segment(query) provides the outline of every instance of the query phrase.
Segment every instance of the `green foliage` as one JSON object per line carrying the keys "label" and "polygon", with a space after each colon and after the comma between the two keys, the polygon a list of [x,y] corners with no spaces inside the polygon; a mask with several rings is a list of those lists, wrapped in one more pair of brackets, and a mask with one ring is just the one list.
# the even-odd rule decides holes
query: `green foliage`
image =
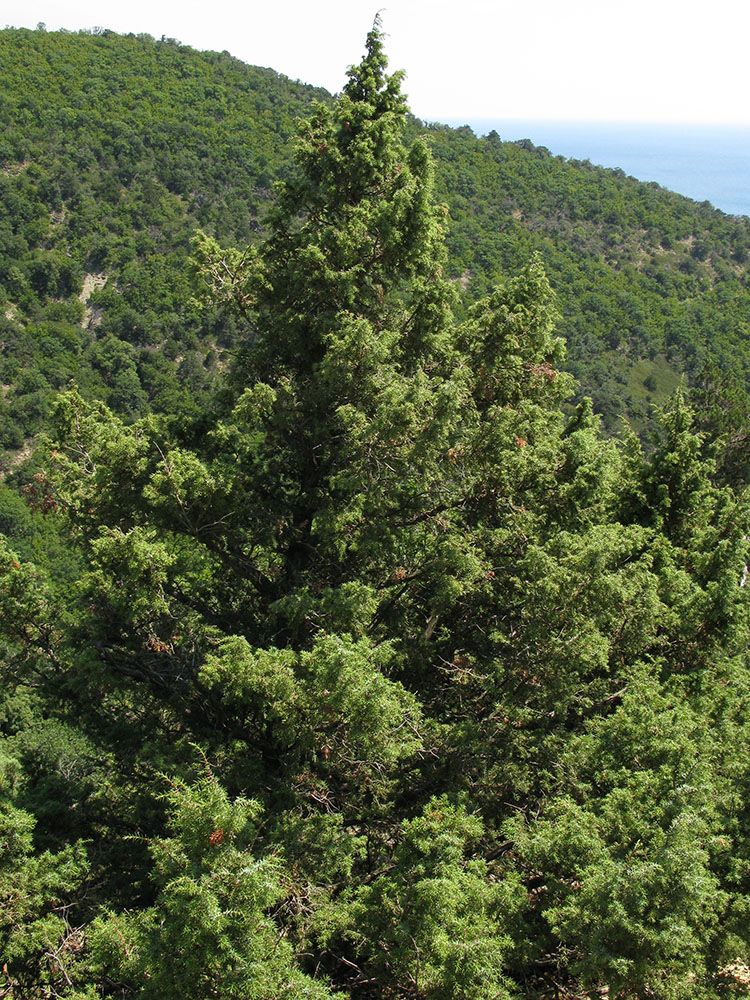
{"label": "green foliage", "polygon": [[[53,33],[6,29],[0,36],[3,87],[0,192],[3,222],[0,226],[0,299],[4,304],[1,381],[13,388],[2,401],[5,447],[16,448],[47,424],[50,392],[75,379],[90,397],[103,398],[118,411],[132,417],[152,409],[193,415],[199,411],[211,376],[203,366],[213,348],[232,341],[231,323],[196,316],[187,274],[187,244],[199,224],[221,237],[243,238],[256,230],[287,152],[293,119],[321,92],[295,84],[269,70],[248,68],[224,53],[201,53],[144,35],[121,37],[111,32]],[[23,383],[19,377],[20,367],[45,376],[42,384]],[[176,365],[165,350],[166,342],[177,343],[184,362]],[[185,356],[199,345],[200,349],[191,371]]]}
{"label": "green foliage", "polygon": [[555,960],[568,966],[588,990],[607,985],[615,993],[671,998],[702,995],[705,971],[702,958],[714,924],[723,914],[724,898],[710,869],[705,843],[709,831],[712,794],[710,739],[687,708],[673,705],[653,681],[639,680],[630,688],[614,715],[591,724],[587,733],[571,740],[560,761],[564,793],[551,804],[546,817],[526,827],[516,821],[508,827],[529,866],[544,873],[545,885],[536,892],[535,907],[552,934]]}
{"label": "green foliage", "polygon": [[157,893],[154,905],[138,915],[107,913],[92,928],[92,946],[95,960],[101,963],[106,977],[138,996],[162,1000],[221,996],[246,1000],[275,1000],[279,998],[320,1000],[331,995],[327,989],[294,969],[291,950],[266,912],[285,895],[281,865],[273,857],[255,858],[251,852],[261,811],[255,801],[239,798],[231,802],[209,773],[192,784],[176,783],[166,797],[170,813],[169,836],[151,845]]}
{"label": "green foliage", "polygon": [[[188,122],[135,137],[118,103],[82,177],[92,190],[88,218],[98,243],[65,272],[45,213],[23,205],[25,246],[6,275],[28,335],[56,336],[73,352],[74,303],[43,301],[48,281],[74,298],[80,274],[104,260],[110,277],[88,302],[101,315],[81,341],[80,388],[58,396],[44,463],[28,470],[24,495],[0,490],[0,524],[12,539],[0,552],[0,726],[8,762],[2,787],[8,856],[1,889],[20,919],[4,928],[14,995],[141,998],[407,997],[424,1000],[605,996],[675,999],[737,993],[749,964],[748,673],[750,519],[741,463],[718,416],[725,388],[708,367],[697,416],[673,379],[681,355],[666,333],[634,378],[660,403],[648,448],[633,431],[608,440],[590,399],[575,402],[558,325],[569,330],[571,294],[599,315],[611,358],[630,355],[637,335],[615,335],[624,311],[636,326],[648,322],[624,293],[614,310],[605,265],[591,252],[600,237],[634,289],[671,271],[627,269],[612,218],[645,219],[667,204],[688,227],[687,203],[644,189],[637,213],[624,196],[625,179],[461,132],[431,135],[439,163],[461,148],[488,172],[515,169],[543,207],[558,173],[569,181],[559,231],[574,217],[586,261],[586,281],[556,248],[546,208],[529,231],[508,211],[481,268],[523,249],[513,278],[473,281],[462,298],[442,245],[446,213],[431,201],[437,175],[426,143],[413,141],[397,74],[388,77],[378,22],[339,100],[315,106],[252,250],[225,249],[221,227],[190,184],[201,151]],[[172,40],[118,39],[105,33],[81,40],[91,57],[125,46],[135,74],[134,94],[158,110],[158,88],[135,71],[147,57],[155,81],[175,81],[174,67],[194,68],[196,99],[212,101],[209,67],[239,82],[253,77],[226,58],[185,53]],[[185,261],[187,204],[204,231],[194,238],[191,278],[159,284],[160,226],[166,217]],[[14,386],[46,422],[52,372],[17,367]],[[723,259],[706,239],[669,285],[680,297]],[[81,100],[105,98],[108,78],[94,59]],[[76,193],[75,177],[59,177],[44,197],[64,206]],[[96,228],[98,208],[119,197],[128,214]],[[672,247],[687,235],[676,224],[658,236]],[[5,178],[38,177],[33,160]],[[12,135],[21,156],[38,133]],[[213,393],[202,350],[222,381]],[[469,254],[468,223],[455,227]],[[52,86],[49,117],[62,114]]]}
{"label": "green foliage", "polygon": [[[502,142],[495,132],[479,140],[469,130],[433,125],[428,132],[435,165],[438,195],[450,206],[451,224],[447,237],[451,273],[474,296],[483,295],[498,273],[515,273],[535,250],[540,253],[559,302],[561,321],[558,328],[569,346],[569,367],[612,431],[617,429],[619,416],[627,416],[641,429],[651,421],[643,391],[643,377],[654,376],[653,401],[662,403],[684,371],[696,381],[706,360],[712,357],[721,369],[736,372],[744,394],[747,390],[746,313],[748,219],[727,217],[704,202],[701,206],[652,184],[642,184],[620,172],[554,156],[528,142]],[[658,358],[655,368],[638,380],[632,373]],[[700,262],[693,252],[700,246]]]}
{"label": "green foliage", "polygon": [[503,972],[517,918],[525,897],[519,878],[512,873],[502,880],[489,880],[486,862],[469,858],[468,844],[482,836],[482,823],[463,808],[452,804],[444,797],[430,800],[421,816],[403,823],[391,866],[368,884],[351,892],[351,901],[321,914],[321,929],[330,947],[339,935],[351,941],[362,967],[352,985],[373,980],[383,985],[383,996],[413,995],[438,1000],[459,996],[472,1000],[511,997],[515,992]]}
{"label": "green foliage", "polygon": [[15,805],[24,780],[18,761],[8,754],[3,739],[0,749],[0,942],[3,956],[3,986],[10,993],[41,999],[50,995],[83,997],[75,989],[74,982],[79,980],[77,965],[82,943],[82,929],[73,922],[75,915],[70,906],[85,877],[87,868],[85,853],[80,845],[69,846],[57,853],[34,851],[32,836],[35,824],[33,815]]}

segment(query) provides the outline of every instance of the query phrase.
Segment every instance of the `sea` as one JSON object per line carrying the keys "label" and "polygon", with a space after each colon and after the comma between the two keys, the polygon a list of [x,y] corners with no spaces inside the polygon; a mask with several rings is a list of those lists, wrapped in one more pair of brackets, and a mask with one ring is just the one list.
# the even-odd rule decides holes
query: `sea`
{"label": "sea", "polygon": [[750,126],[615,123],[481,118],[465,121],[449,120],[445,123],[454,126],[469,125],[478,136],[485,135],[494,129],[503,140],[528,139],[536,145],[547,147],[552,154],[580,160],[588,160],[593,164],[619,169],[641,181],[655,181],[664,187],[700,202],[707,201],[727,214],[750,215]]}

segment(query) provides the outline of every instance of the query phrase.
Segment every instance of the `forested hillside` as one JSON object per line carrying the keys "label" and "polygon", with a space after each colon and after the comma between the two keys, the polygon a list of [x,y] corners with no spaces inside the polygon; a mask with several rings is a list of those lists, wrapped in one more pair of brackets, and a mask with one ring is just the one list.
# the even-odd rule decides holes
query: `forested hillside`
{"label": "forested hillside", "polygon": [[[311,100],[330,96],[218,53],[198,53],[172,40],[103,32],[70,34],[8,29],[0,33],[0,301],[2,307],[0,433],[6,464],[49,420],[53,393],[73,378],[86,398],[99,398],[128,419],[154,411],[192,416],[201,411],[237,340],[234,320],[217,311],[197,311],[188,260],[189,242],[199,227],[222,242],[245,246],[261,238],[273,182],[288,169],[294,119],[308,115]],[[424,125],[412,119],[407,123],[407,144],[425,134],[436,164],[436,195],[449,207],[447,271],[473,299],[485,293],[500,276],[513,274],[538,250],[562,313],[557,331],[568,340],[568,365],[612,431],[625,413],[640,432],[686,371],[697,382],[709,358],[716,362],[710,382],[712,398],[729,391],[722,373],[731,372],[741,392],[747,388],[749,361],[748,222],[590,164],[566,162],[528,144],[476,139],[469,130]]]}
{"label": "forested hillside", "polygon": [[[57,223],[36,209],[14,257],[19,282],[5,343],[40,359],[39,336],[69,343],[79,373],[100,371],[101,379],[50,400],[49,437],[23,492],[40,557],[0,538],[0,990],[13,1000],[376,1000],[696,999],[748,996],[750,980],[750,601],[748,492],[717,469],[717,445],[700,432],[681,390],[669,397],[648,450],[634,433],[605,437],[589,400],[577,404],[544,258],[533,255],[494,284],[485,277],[464,223],[463,289],[445,252],[446,215],[434,198],[446,178],[442,132],[414,140],[398,73],[389,77],[377,22],[341,96],[311,108],[253,247],[241,229],[217,240],[218,209],[209,207],[184,277],[177,259],[138,249],[120,266],[118,239],[167,239],[155,222],[137,222],[146,171],[123,178],[106,140],[90,154],[120,191],[122,214],[95,221],[110,203],[78,181],[93,218],[74,257],[59,247],[74,212],[60,191]],[[211,338],[228,341],[220,384],[191,406],[179,362],[163,375],[174,397],[126,406],[110,390],[114,382],[85,352],[128,352],[136,389],[148,396],[144,357],[163,357],[166,333],[199,360]],[[152,190],[159,214],[171,206],[185,261],[189,220],[199,215],[200,194],[158,176],[154,153]],[[30,144],[5,182],[36,206],[59,166],[32,162]],[[166,61],[183,57],[174,45],[103,37],[83,38],[92,53],[119,46]],[[72,315],[82,272],[110,274],[83,329]],[[478,156],[554,167],[546,156],[462,137]],[[164,283],[159,301],[130,299],[149,275]],[[37,260],[43,274],[70,274],[69,285],[35,286]],[[127,308],[148,334],[114,324]]]}
{"label": "forested hillside", "polygon": [[296,116],[306,114],[313,99],[328,95],[290,82],[274,72],[246,66],[224,53],[194,53],[171,40],[84,33],[71,35],[24,31],[0,31],[0,162],[0,294],[3,298],[1,380],[6,388],[0,444],[12,449],[44,425],[50,411],[50,392],[75,379],[88,398],[103,398],[122,415],[133,417],[150,410],[200,412],[216,368],[218,351],[232,343],[232,328],[192,309],[188,259],[189,243],[198,225],[225,239],[248,241],[257,233],[273,180],[289,157],[289,140]]}
{"label": "forested hillside", "polygon": [[504,143],[494,134],[479,142],[468,129],[451,130],[441,127],[430,131],[440,197],[450,205],[448,243],[453,273],[463,275],[470,292],[485,291],[497,274],[514,273],[534,250],[540,253],[562,312],[559,330],[569,344],[569,366],[610,428],[624,415],[642,428],[652,404],[674,388],[683,372],[695,383],[711,357],[736,376],[746,390],[750,373],[749,271],[750,225],[747,218],[728,217],[705,202],[701,205],[652,184],[640,183],[620,172],[551,156],[549,151],[526,142]]}

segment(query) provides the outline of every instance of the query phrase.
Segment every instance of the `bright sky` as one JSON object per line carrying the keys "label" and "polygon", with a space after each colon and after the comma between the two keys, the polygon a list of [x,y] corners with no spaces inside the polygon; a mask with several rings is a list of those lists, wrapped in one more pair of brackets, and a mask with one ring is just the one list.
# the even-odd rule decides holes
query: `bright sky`
{"label": "bright sky", "polygon": [[97,25],[117,31],[171,36],[197,49],[227,50],[247,63],[271,67],[287,75],[337,92],[345,82],[345,67],[358,61],[378,4],[383,2],[382,17],[391,69],[407,70],[406,90],[414,114],[428,120],[503,118],[737,123],[750,125],[750,103],[747,99],[747,46],[750,35],[750,5],[742,0],[544,0],[501,2],[489,0],[206,0],[98,0],[5,0],[0,11],[0,25],[77,29]]}

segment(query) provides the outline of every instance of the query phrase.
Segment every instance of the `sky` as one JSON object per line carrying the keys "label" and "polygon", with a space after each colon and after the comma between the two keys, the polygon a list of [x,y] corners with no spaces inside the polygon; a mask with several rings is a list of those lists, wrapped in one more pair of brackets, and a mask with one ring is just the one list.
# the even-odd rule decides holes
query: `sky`
{"label": "sky", "polygon": [[0,24],[34,28],[41,21],[49,30],[103,27],[117,31],[166,35],[198,49],[226,50],[249,64],[268,66],[292,78],[338,92],[345,82],[345,67],[358,61],[379,2],[391,69],[404,69],[411,110],[421,119],[457,123],[481,118],[698,123],[750,125],[750,103],[747,99],[747,40],[750,35],[750,4],[736,0],[590,0],[512,0],[249,0],[198,2],[194,0],[4,0],[0,7]]}

